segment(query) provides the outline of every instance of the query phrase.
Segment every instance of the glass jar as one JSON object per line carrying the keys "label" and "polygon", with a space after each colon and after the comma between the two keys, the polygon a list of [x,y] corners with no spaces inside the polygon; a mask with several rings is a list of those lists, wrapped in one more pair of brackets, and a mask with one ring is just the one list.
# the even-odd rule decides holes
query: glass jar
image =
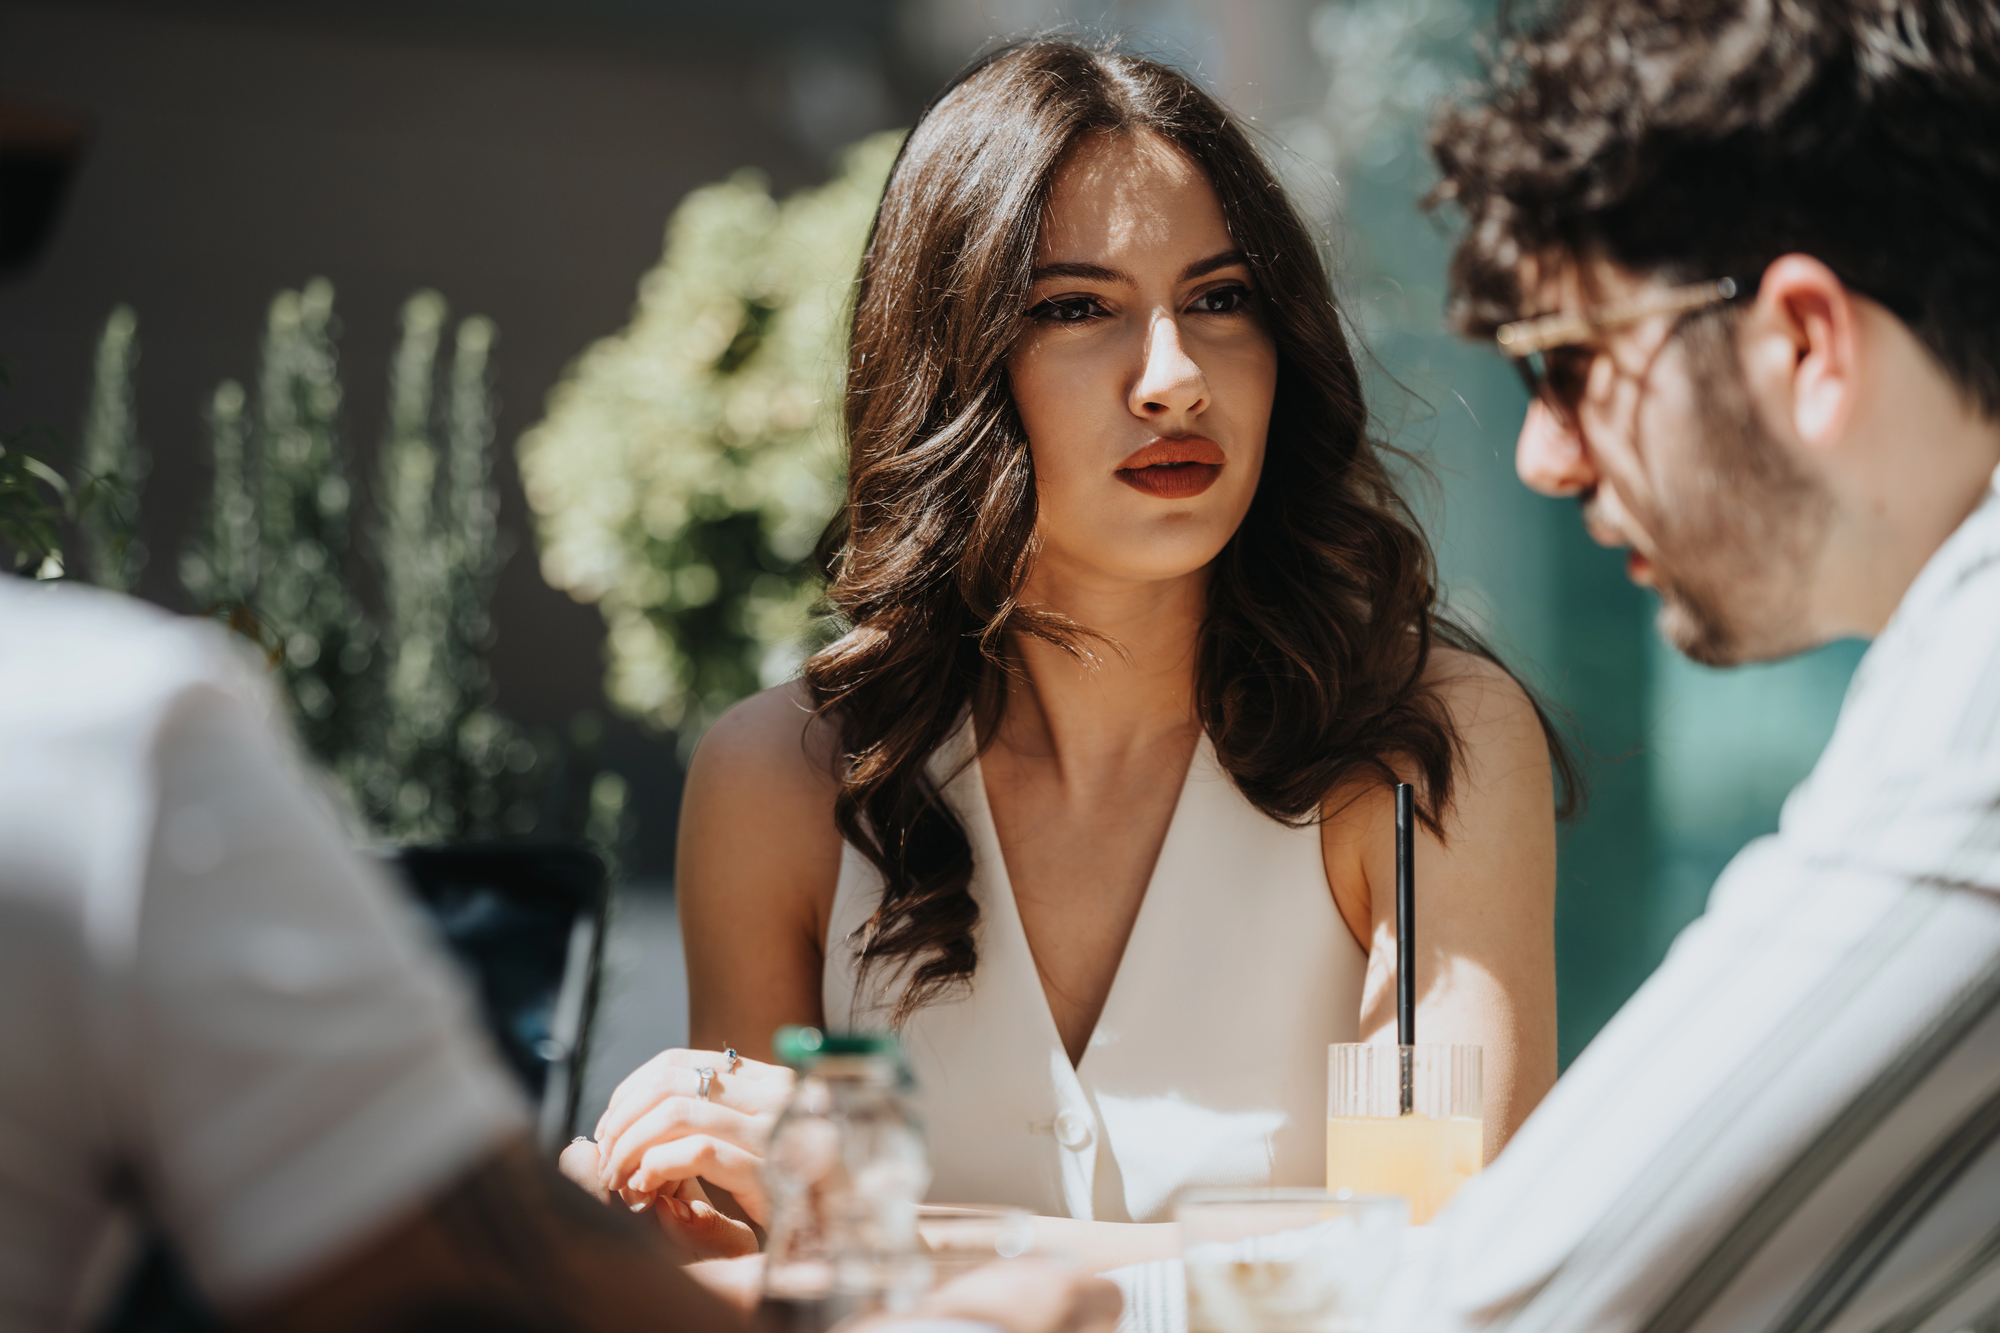
{"label": "glass jar", "polygon": [[921,1126],[908,1101],[909,1080],[896,1038],[887,1034],[822,1033],[815,1028],[782,1028],[774,1043],[779,1059],[799,1070],[795,1092],[774,1127],[764,1167],[770,1219],[758,1325],[768,1333],[819,1333],[849,1315],[908,1309],[928,1286],[929,1268],[917,1230],[918,1207],[931,1179]]}

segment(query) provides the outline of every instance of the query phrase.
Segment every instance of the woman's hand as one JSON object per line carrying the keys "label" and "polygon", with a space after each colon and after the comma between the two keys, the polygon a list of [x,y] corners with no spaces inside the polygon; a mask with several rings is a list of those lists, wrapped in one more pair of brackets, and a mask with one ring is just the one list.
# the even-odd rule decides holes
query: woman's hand
{"label": "woman's hand", "polygon": [[604,1204],[652,1214],[664,1233],[688,1254],[691,1263],[730,1260],[759,1253],[758,1239],[750,1226],[718,1210],[695,1179],[683,1181],[675,1190],[657,1195],[638,1195],[628,1198],[613,1193],[601,1185],[601,1157],[597,1143],[581,1137],[565,1148],[558,1162],[562,1174]]}
{"label": "woman's hand", "polygon": [[[706,1195],[691,1199],[682,1185],[700,1179],[730,1192],[753,1223],[766,1224],[769,1209],[760,1174],[772,1126],[792,1092],[793,1072],[783,1067],[707,1051],[675,1049],[663,1052],[631,1074],[618,1086],[596,1128],[598,1160],[594,1186],[585,1179],[586,1187],[619,1194],[629,1206],[642,1207],[647,1197],[664,1196],[707,1208]],[[706,1101],[700,1095],[703,1067],[714,1070]]]}

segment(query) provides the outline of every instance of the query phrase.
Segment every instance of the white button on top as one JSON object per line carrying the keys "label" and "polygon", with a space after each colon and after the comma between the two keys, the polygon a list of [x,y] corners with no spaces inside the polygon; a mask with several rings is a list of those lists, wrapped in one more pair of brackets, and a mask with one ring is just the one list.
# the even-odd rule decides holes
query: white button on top
{"label": "white button on top", "polygon": [[1092,1141],[1092,1128],[1086,1117],[1074,1109],[1065,1109],[1056,1116],[1053,1123],[1055,1137],[1062,1146],[1072,1149],[1081,1149]]}

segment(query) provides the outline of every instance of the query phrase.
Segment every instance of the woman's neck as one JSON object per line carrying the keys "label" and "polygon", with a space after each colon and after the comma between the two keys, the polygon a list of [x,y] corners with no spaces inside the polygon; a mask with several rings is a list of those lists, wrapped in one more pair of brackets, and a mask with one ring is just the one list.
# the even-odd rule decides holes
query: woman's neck
{"label": "woman's neck", "polygon": [[1196,652],[1205,606],[1206,570],[1173,580],[1105,587],[1067,580],[1031,580],[1022,604],[1060,613],[1088,633],[1078,642],[1088,661],[1031,635],[1013,635],[1010,646],[1019,670],[1007,684],[1007,705],[995,740],[1022,755],[1065,763],[1129,756],[1196,729],[1194,690]]}

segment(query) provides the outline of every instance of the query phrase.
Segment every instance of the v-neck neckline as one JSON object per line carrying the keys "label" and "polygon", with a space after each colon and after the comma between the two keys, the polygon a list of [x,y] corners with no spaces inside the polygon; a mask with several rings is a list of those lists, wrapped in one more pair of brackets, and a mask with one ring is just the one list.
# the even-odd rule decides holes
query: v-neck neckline
{"label": "v-neck neckline", "polygon": [[1150,917],[1158,915],[1162,872],[1169,863],[1198,769],[1209,756],[1209,741],[1205,731],[1199,733],[1143,893],[1125,938],[1111,983],[1077,1060],[1070,1062],[1020,910],[986,788],[976,732],[969,716],[959,736],[970,754],[957,780],[968,782],[976,800],[980,835],[987,843],[995,904],[1004,904],[1009,927],[1020,946],[1039,1005],[1039,1012],[1051,1047],[1062,1054],[1064,1064],[1080,1077],[1122,992],[1126,989],[1133,943]]}

